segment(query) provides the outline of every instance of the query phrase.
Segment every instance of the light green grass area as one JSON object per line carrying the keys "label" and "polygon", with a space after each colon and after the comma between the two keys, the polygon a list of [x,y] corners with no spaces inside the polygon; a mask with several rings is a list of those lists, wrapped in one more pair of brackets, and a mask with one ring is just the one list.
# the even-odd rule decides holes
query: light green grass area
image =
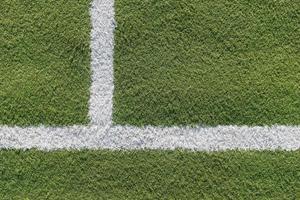
{"label": "light green grass area", "polygon": [[13,0],[2,0],[0,4],[0,100],[0,124],[9,125],[19,125],[23,126],[44,124],[42,125],[61,125],[84,124],[88,123],[88,107],[90,80],[90,31],[91,29],[89,11],[90,7],[90,0]]}
{"label": "light green grass area", "polygon": [[180,0],[116,0],[115,4],[117,27],[115,34],[115,54],[114,58],[115,78],[114,111],[114,122],[118,124],[147,125],[184,125],[188,124],[217,125],[270,125],[274,124],[289,125],[300,125],[300,19],[300,4],[298,0],[188,0],[184,1]]}
{"label": "light green grass area", "polygon": [[236,152],[210,153],[197,153],[181,151],[136,151],[128,152],[94,151],[72,152],[61,151],[48,153],[36,151],[2,151],[0,153],[0,199],[109,199],[242,199],[300,199],[300,152]]}

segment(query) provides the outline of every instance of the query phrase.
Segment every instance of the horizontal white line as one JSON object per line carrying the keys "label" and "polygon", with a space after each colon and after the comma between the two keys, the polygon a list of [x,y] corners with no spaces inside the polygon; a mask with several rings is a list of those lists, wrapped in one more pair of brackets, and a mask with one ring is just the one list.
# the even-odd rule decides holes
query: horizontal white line
{"label": "horizontal white line", "polygon": [[278,149],[287,150],[293,150],[300,149],[300,127],[278,126],[267,127],[227,126],[221,126],[209,128],[198,127],[194,128],[188,127],[172,127],[168,128],[154,127],[146,127],[142,128],[126,126],[112,126],[112,98],[114,88],[113,81],[113,42],[114,18],[114,4],[113,0],[94,0],[91,10],[93,28],[91,35],[92,61],[92,80],[90,104],[90,111],[91,123],[88,127],[81,126],[77,126],[61,128],[49,127],[33,127],[25,128],[4,126],[0,128],[0,148],[7,148],[22,149],[35,148],[43,150],[70,149],[174,149],[179,148],[203,151],[216,151],[233,149],[272,150]]}
{"label": "horizontal white line", "polygon": [[220,126],[212,128],[206,128],[198,127],[194,128],[184,127],[173,127],[169,128],[149,127],[141,128],[125,126],[115,126],[109,127],[93,126],[89,127],[50,128],[43,127],[35,128],[18,128],[0,127],[0,147],[5,148],[13,148],[22,149],[35,148],[45,150],[52,150],[65,148],[70,149],[129,149],[174,149],[179,148],[204,151],[214,151],[234,149],[271,150],[279,149],[290,150],[295,150],[300,148],[300,127],[272,126],[274,127]]}

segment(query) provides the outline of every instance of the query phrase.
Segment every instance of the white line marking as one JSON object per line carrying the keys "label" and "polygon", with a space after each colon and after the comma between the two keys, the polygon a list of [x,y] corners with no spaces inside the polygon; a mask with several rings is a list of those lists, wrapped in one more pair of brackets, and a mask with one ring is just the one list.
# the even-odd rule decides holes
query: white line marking
{"label": "white line marking", "polygon": [[114,87],[113,78],[113,54],[114,40],[113,36],[114,26],[114,0],[94,0],[92,5],[91,12],[92,30],[91,34],[92,64],[91,62],[92,70],[92,81],[89,113],[91,118],[91,124],[98,126],[112,126],[112,117],[113,103],[112,103]]}
{"label": "white line marking", "polygon": [[114,13],[113,0],[94,0],[91,11],[93,27],[91,35],[92,45],[92,80],[90,104],[90,111],[91,123],[88,127],[80,126],[75,126],[62,128],[52,127],[33,127],[25,128],[4,126],[0,128],[0,148],[26,149],[31,148],[35,148],[43,150],[70,149],[146,149],[173,149],[180,148],[203,151],[215,151],[233,149],[273,150],[277,149],[292,150],[300,149],[300,127],[278,126],[267,127],[227,126],[221,126],[209,128],[173,127],[168,128],[154,127],[149,127],[141,128],[126,126],[112,126],[112,98],[114,86],[113,83],[113,45]]}
{"label": "white line marking", "polygon": [[300,139],[300,127],[288,127],[284,126],[264,127],[252,127],[222,126],[211,128],[200,128],[176,127],[166,128],[150,127],[142,128],[118,126],[109,127],[93,126],[88,127],[54,128],[39,127],[41,128],[0,128],[0,148],[11,148],[22,149],[35,148],[45,150],[52,150],[64,148],[81,149],[85,148],[90,149],[171,149],[180,148],[205,151],[216,151],[232,149],[275,150],[275,149],[294,150],[299,149]]}

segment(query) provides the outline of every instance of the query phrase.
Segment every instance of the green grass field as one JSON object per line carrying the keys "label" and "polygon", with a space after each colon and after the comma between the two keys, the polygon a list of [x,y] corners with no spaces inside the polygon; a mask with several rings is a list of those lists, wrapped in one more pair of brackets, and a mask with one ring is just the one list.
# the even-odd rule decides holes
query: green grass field
{"label": "green grass field", "polygon": [[219,125],[300,125],[300,48],[300,29],[299,25],[300,17],[300,3],[296,0],[241,0],[237,1],[227,0],[186,0],[166,0],[162,1],[152,0],[147,1],[137,0],[115,0],[117,28],[115,32],[115,54],[114,58],[115,80],[114,109],[114,120],[116,124],[147,125],[191,125],[198,124],[214,126]]}
{"label": "green grass field", "polygon": [[[270,125],[274,124],[289,125],[300,125],[300,104],[298,100],[300,96],[300,54],[299,49],[300,41],[299,14],[300,4],[293,0],[281,1],[255,0],[250,2],[246,0],[236,1],[224,0],[218,1],[168,0],[162,1],[116,0],[115,4],[117,25],[115,36],[115,50],[114,63],[115,73],[114,120],[115,124],[148,125],[192,125],[196,124],[209,125]],[[1,5],[0,24],[0,59],[0,124],[25,126],[34,125],[67,125],[88,123],[88,105],[90,81],[90,18],[89,14],[90,0],[81,1],[77,0],[67,2],[60,0],[50,3],[46,1],[12,1],[4,0]]]}
{"label": "green grass field", "polygon": [[[114,57],[114,95],[113,120],[115,124],[128,125],[159,125],[163,126],[200,124],[209,126],[222,125],[300,125],[300,0],[115,0],[116,21]],[[33,150],[22,151],[0,149],[0,200],[18,199],[23,200],[50,199],[82,200],[89,199],[250,199],[300,199],[300,151],[248,151],[204,152],[151,150],[126,151],[85,150],[81,151],[67,150],[49,152]],[[65,126],[77,124],[85,125],[89,123],[88,115],[91,79],[90,62],[91,21],[89,12],[91,0],[2,0],[0,4],[0,126]],[[112,134],[108,130],[110,123],[103,125],[99,116],[98,124],[79,129],[64,129],[68,136],[63,137],[58,133],[61,129],[12,129],[5,127],[0,130],[0,148],[8,147],[34,146],[55,148],[61,145],[47,145],[47,139],[53,138],[64,146],[81,147],[86,144],[99,145],[89,137],[89,133],[97,132],[96,139]],[[144,140],[134,135],[140,131],[126,127],[126,133],[119,138],[125,140],[132,136],[132,145],[144,145]],[[257,140],[257,147],[270,148],[279,146],[276,139],[269,143],[267,135],[265,141]],[[142,129],[146,141],[155,143],[155,131]],[[297,138],[284,146],[288,149],[296,146]],[[25,142],[16,136],[19,132],[27,133]],[[117,136],[105,144],[114,147]],[[172,138],[164,137],[165,141],[173,142]],[[54,137],[41,134],[43,130]],[[75,143],[64,138],[74,138]],[[124,127],[117,127],[117,132]]]}
{"label": "green grass field", "polygon": [[48,153],[31,150],[26,152],[16,151],[0,151],[0,199],[7,199],[281,199],[300,199],[300,152],[236,152],[214,153],[198,153],[179,151],[145,151],[127,152],[95,151],[69,152],[61,151]]}
{"label": "green grass field", "polygon": [[91,28],[89,11],[90,5],[90,0],[75,0],[71,1],[59,0],[54,1],[44,0],[2,0],[0,7],[0,96],[0,124],[28,126],[29,125],[61,125],[86,124],[89,122],[88,115],[88,107],[90,80],[90,32]]}

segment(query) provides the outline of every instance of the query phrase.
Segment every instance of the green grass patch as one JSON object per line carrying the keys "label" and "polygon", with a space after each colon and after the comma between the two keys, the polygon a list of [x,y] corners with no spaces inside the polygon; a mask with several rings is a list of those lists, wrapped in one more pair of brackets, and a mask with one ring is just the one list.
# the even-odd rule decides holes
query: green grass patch
{"label": "green grass patch", "polygon": [[300,16],[300,3],[296,0],[241,0],[237,1],[227,0],[183,0],[147,0],[116,0],[115,4],[117,27],[115,34],[115,53],[114,57],[115,79],[114,108],[114,122],[118,124],[147,125],[184,125],[188,124],[219,125],[271,125],[275,124],[288,125],[300,125],[300,30],[299,26]]}
{"label": "green grass patch", "polygon": [[72,152],[62,151],[48,153],[37,151],[2,151],[0,153],[0,199],[7,199],[138,199],[282,199],[300,199],[300,152],[240,152],[202,153],[179,151],[133,151],[129,152],[93,151]]}
{"label": "green grass patch", "polygon": [[88,123],[88,107],[90,80],[90,31],[91,29],[89,11],[90,7],[90,0],[73,0],[69,1],[61,0],[2,0],[0,7],[1,8],[0,17],[0,124],[11,125],[19,125],[23,126],[44,124],[45,125],[61,125],[84,124]]}

